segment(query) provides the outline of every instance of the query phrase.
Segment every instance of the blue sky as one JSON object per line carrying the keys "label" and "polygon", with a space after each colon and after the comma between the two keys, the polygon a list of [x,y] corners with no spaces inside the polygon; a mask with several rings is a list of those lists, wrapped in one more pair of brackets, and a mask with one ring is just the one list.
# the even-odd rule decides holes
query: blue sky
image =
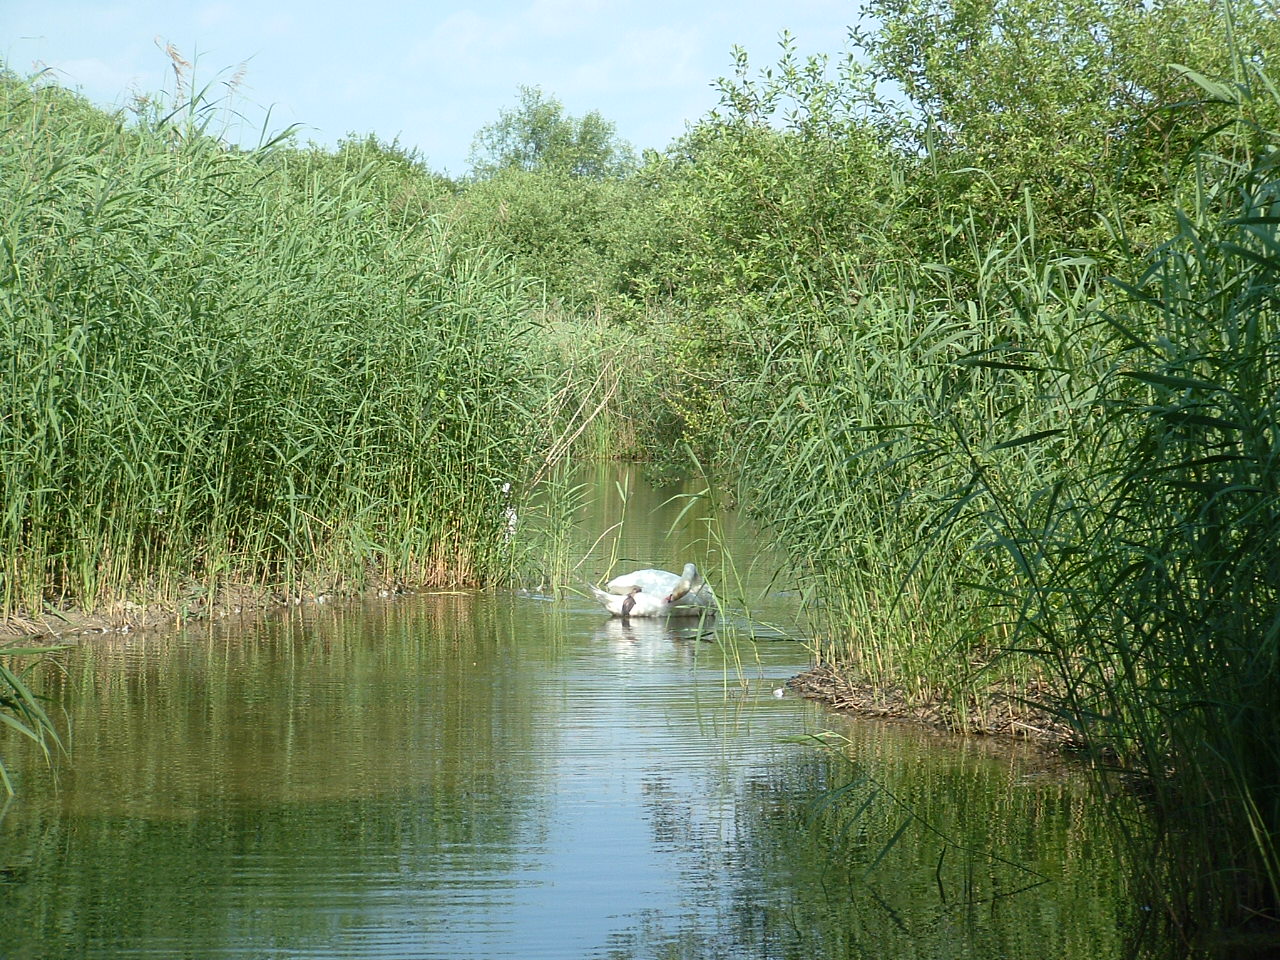
{"label": "blue sky", "polygon": [[791,30],[802,54],[841,51],[860,4],[833,0],[670,2],[611,2],[607,0],[514,0],[484,3],[300,0],[212,0],[190,3],[172,0],[5,0],[0,3],[0,57],[19,74],[48,66],[59,81],[106,107],[124,106],[133,95],[172,87],[169,61],[161,48],[167,41],[196,63],[197,82],[229,79],[244,65],[236,106],[254,132],[232,137],[251,143],[270,108],[270,129],[302,123],[301,137],[328,144],[349,133],[373,133],[419,151],[433,169],[462,175],[474,133],[516,103],[519,85],[537,86],[558,97],[573,116],[598,109],[636,149],[662,148],[717,102],[711,81],[730,72],[732,45],[744,46],[756,67],[774,62],[781,30]]}

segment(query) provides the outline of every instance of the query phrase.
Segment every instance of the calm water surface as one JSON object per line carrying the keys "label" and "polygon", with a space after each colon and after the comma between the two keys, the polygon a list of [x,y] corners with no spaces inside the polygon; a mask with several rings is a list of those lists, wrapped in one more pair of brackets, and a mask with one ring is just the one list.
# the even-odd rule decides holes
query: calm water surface
{"label": "calm water surface", "polygon": [[[795,629],[794,599],[774,591],[767,563],[738,573],[744,587],[720,590],[773,628],[735,617],[716,634],[608,620],[594,603],[577,597],[422,595],[381,602],[305,608],[250,624],[217,624],[164,634],[95,639],[64,656],[65,675],[48,683],[72,751],[55,784],[20,744],[0,741],[19,779],[20,795],[0,817],[0,957],[795,958],[829,957],[1102,958],[1118,955],[1119,880],[1080,779],[1027,750],[840,718],[777,688],[809,663],[803,643],[777,638]],[[636,484],[626,508],[618,564],[678,568],[689,555],[717,568],[694,517],[667,534],[682,507]],[[583,518],[583,577],[604,573],[613,541],[592,544],[621,514],[609,477]],[[726,544],[739,559],[757,551],[750,534],[726,524]],[[829,731],[841,739],[825,749],[815,739]]]}

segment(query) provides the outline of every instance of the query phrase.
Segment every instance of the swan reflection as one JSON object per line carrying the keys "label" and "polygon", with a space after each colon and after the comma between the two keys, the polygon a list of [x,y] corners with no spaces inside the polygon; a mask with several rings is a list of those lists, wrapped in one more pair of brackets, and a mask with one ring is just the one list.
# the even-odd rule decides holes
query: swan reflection
{"label": "swan reflection", "polygon": [[666,642],[682,640],[715,639],[714,621],[709,617],[702,621],[690,618],[675,620],[633,618],[612,618],[601,623],[595,634],[596,639],[615,643]]}

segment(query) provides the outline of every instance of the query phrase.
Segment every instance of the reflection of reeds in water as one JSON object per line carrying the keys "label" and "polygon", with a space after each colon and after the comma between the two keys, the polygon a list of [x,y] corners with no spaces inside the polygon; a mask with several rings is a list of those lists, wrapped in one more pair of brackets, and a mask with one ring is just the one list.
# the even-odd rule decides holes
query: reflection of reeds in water
{"label": "reflection of reeds in water", "polygon": [[[1054,758],[981,739],[961,740],[918,728],[859,722],[820,737],[822,749],[802,749],[753,777],[742,792],[741,850],[748,864],[781,882],[790,895],[760,905],[767,918],[763,925],[777,954],[822,957],[875,956],[1050,956],[1080,960],[1121,956],[1121,926],[1128,907],[1116,845],[1082,778]],[[759,917],[744,938],[761,936]]]}
{"label": "reflection of reeds in water", "polygon": [[63,774],[76,778],[68,799],[109,808],[141,804],[158,816],[179,815],[214,786],[230,796],[277,798],[290,791],[309,799],[371,796],[398,790],[405,770],[429,765],[412,754],[430,745],[445,777],[463,777],[484,759],[465,752],[508,749],[489,741],[494,717],[505,718],[503,738],[514,744],[534,726],[525,715],[542,708],[523,678],[504,672],[515,646],[528,644],[528,631],[545,629],[548,645],[556,643],[555,611],[540,605],[533,625],[527,609],[475,590],[405,595],[395,599],[282,608],[245,625],[204,622],[176,631],[140,632],[129,637],[107,636],[70,651],[61,670],[45,672],[40,687],[59,708],[73,762]]}

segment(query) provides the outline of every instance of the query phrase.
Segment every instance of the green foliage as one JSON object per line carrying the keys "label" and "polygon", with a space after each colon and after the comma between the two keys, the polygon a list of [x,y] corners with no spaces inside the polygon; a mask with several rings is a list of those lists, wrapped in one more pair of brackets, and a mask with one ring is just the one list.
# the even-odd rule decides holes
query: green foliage
{"label": "green foliage", "polygon": [[[898,194],[901,222],[933,225],[916,248],[852,273],[841,288],[820,287],[812,270],[778,269],[793,288],[767,301],[775,310],[746,403],[729,407],[744,498],[766,518],[803,570],[827,644],[821,654],[889,698],[945,703],[942,716],[995,729],[1029,705],[1130,776],[1141,776],[1155,835],[1133,827],[1130,867],[1176,943],[1207,942],[1229,926],[1273,938],[1280,902],[1275,837],[1280,827],[1276,732],[1277,543],[1275,281],[1280,268],[1274,86],[1250,56],[1234,59],[1222,37],[1222,67],[1210,75],[1184,70],[1161,96],[1196,104],[1177,115],[1187,126],[1160,146],[1185,151],[1157,164],[1140,137],[1124,144],[1146,180],[1112,181],[1116,233],[1096,233],[1033,181],[1055,161],[1010,153],[991,162],[1021,191],[948,190],[985,119],[989,139],[1002,127],[961,93],[930,93],[976,110],[972,123],[956,111],[915,170],[939,174]],[[1100,280],[1137,246],[1152,247],[1148,271],[1120,283],[1123,303]],[[1173,240],[1158,246],[1151,240],[1157,223],[1178,224]],[[1095,257],[1072,249],[1092,240]]]}
{"label": "green foliage", "polygon": [[[1157,48],[1149,29],[1159,25],[1163,55],[1178,53],[1186,64],[1229,63],[1231,32],[1274,47],[1271,24],[1253,15],[1213,22],[1193,3],[1160,7],[1160,17],[1120,6],[1066,7],[1045,4],[876,4],[881,31],[853,36],[854,51],[839,58],[797,56],[793,39],[784,34],[778,63],[753,75],[745,52],[736,50],[734,75],[720,80],[721,106],[645,171],[661,185],[658,235],[670,238],[652,262],[655,289],[666,289],[700,314],[676,363],[680,382],[753,382],[765,363],[775,363],[796,348],[795,320],[816,311],[844,316],[864,298],[881,299],[880,284],[893,283],[914,312],[917,298],[938,298],[938,310],[957,313],[969,302],[1005,294],[996,275],[1010,243],[1019,248],[1015,288],[1040,269],[1026,263],[1068,259],[1078,250],[1105,267],[1119,263],[1137,247],[1150,248],[1171,222],[1171,198],[1195,182],[1176,158],[1239,114],[1241,101],[1209,93],[1186,72],[1150,65]],[[742,391],[688,391],[676,403],[684,421],[708,432],[693,437],[704,450],[718,446],[710,431],[740,430]],[[1202,20],[1194,34],[1167,36],[1189,18]],[[1238,124],[1217,135],[1218,141],[1242,143]]]}
{"label": "green foliage", "polygon": [[636,180],[591,180],[552,170],[530,172],[512,169],[464,186],[455,213],[457,234],[464,242],[478,244],[510,260],[522,276],[538,281],[547,299],[589,317],[602,306],[619,319],[626,319],[645,298],[646,261],[654,256],[650,235],[653,229],[652,199]]}
{"label": "green foliage", "polygon": [[1151,6],[1104,0],[1082,6],[1050,0],[953,4],[926,0],[884,0],[868,7],[879,29],[851,36],[851,51],[838,58],[797,55],[794,39],[784,34],[777,63],[753,74],[745,51],[735,50],[733,75],[719,80],[720,106],[671,148],[653,172],[665,183],[666,231],[671,238],[655,265],[662,280],[680,298],[700,305],[758,298],[840,300],[861,296],[864,276],[887,260],[943,263],[973,273],[981,264],[961,262],[974,251],[965,229],[975,211],[990,238],[1020,231],[1033,210],[1036,240],[1044,250],[1085,251],[1105,265],[1120,264],[1135,250],[1148,250],[1173,227],[1170,200],[1192,187],[1185,158],[1208,137],[1221,153],[1250,148],[1251,136],[1236,121],[1242,108],[1251,109],[1253,128],[1267,128],[1274,114],[1264,99],[1225,96],[1201,77],[1251,84],[1247,70],[1224,77],[1242,48],[1253,63],[1280,44],[1279,23],[1254,3],[1221,8],[1204,0],[1186,0]]}
{"label": "green foliage", "polygon": [[[987,534],[982,524],[946,522],[956,514],[972,521],[964,491],[971,472],[970,453],[994,447],[1012,430],[1028,433],[1055,427],[1055,408],[1037,403],[1026,350],[1057,356],[1056,364],[1085,361],[1066,333],[1090,302],[1095,278],[1088,262],[1036,263],[1031,237],[990,240],[981,274],[887,264],[876,274],[864,275],[869,290],[856,303],[822,312],[799,310],[784,317],[789,328],[753,385],[750,404],[738,420],[733,459],[742,464],[742,498],[768,520],[807,577],[818,623],[831,643],[825,654],[870,684],[914,703],[941,701],[956,723],[998,728],[1006,721],[991,696],[1034,682],[1040,671],[1025,659],[1010,658],[983,674],[1003,633],[971,600],[969,584],[1000,580],[1009,570],[978,548]],[[1052,451],[1029,445],[993,452],[992,459],[1030,484],[1053,469]],[[946,524],[946,536],[932,538]]]}
{"label": "green foliage", "polygon": [[878,120],[882,115],[855,60],[847,57],[833,64],[823,55],[800,60],[789,35],[783,37],[780,63],[753,79],[745,51],[735,50],[735,76],[720,80],[721,106],[661,156],[649,156],[642,175],[655,185],[654,237],[663,238],[649,264],[651,290],[664,291],[688,317],[670,343],[669,370],[676,389],[671,405],[685,437],[705,458],[733,448],[725,439],[742,429],[746,389],[788,344],[794,315],[821,303],[846,304],[861,295],[863,273],[902,256],[893,243],[894,199],[902,169]]}
{"label": "green foliage", "polygon": [[923,157],[925,177],[919,185],[920,201],[947,218],[978,208],[1000,230],[1020,218],[1025,196],[1038,211],[1040,236],[1057,246],[1099,250],[1109,246],[1103,220],[1140,242],[1153,243],[1171,228],[1168,199],[1181,188],[1185,160],[1196,143],[1233,114],[1186,82],[1185,69],[1215,78],[1237,61],[1236,50],[1260,59],[1280,44],[1280,23],[1265,3],[1220,3],[1210,0],[1141,4],[1123,0],[964,0],[875,0],[868,6],[880,29],[861,39],[878,78],[899,88],[910,103],[904,148]]}
{"label": "green foliage", "polygon": [[371,133],[362,137],[351,135],[339,141],[337,149],[331,153],[319,148],[310,150],[307,171],[314,176],[329,167],[335,179],[357,178],[379,202],[368,211],[372,215],[399,219],[437,216],[444,202],[456,193],[456,186],[445,178],[430,171],[425,162],[415,151],[404,149],[397,140],[386,144]]}
{"label": "green foliage", "polygon": [[[1161,856],[1138,862],[1146,898],[1162,907],[1156,918],[1182,942],[1218,937],[1223,928],[1256,930],[1273,939],[1280,919],[1280,720],[1280,439],[1275,428],[1280,419],[1280,299],[1280,195],[1273,148],[1237,176],[1215,181],[1138,282],[1124,285],[1129,298],[1106,315],[1113,370],[1096,385],[1095,412],[1061,473],[1028,510],[1010,499],[1011,477],[991,472],[979,479],[995,541],[1021,572],[1019,590],[999,596],[1017,630],[1017,641],[1054,669],[1060,709],[1094,750],[1115,758],[1121,771],[1141,773],[1149,791]],[[1237,198],[1233,212],[1216,213],[1227,197]]]}
{"label": "green foliage", "polygon": [[562,104],[557,98],[544,94],[539,87],[522,87],[519,92],[519,107],[501,112],[498,120],[480,130],[473,141],[470,163],[475,176],[481,179],[495,176],[505,171],[546,172],[597,180],[623,176],[634,168],[635,160],[630,146],[617,137],[614,124],[604,119],[597,110],[578,118],[566,115]]}
{"label": "green foliage", "polygon": [[663,187],[650,177],[639,175],[631,148],[616,137],[613,126],[594,111],[581,119],[564,115],[562,103],[534,88],[521,88],[521,105],[478,133],[473,150],[474,178],[463,184],[454,213],[454,229],[461,241],[484,246],[510,261],[540,295],[540,306],[566,310],[590,325],[601,311],[617,321],[633,321],[656,297],[653,264],[668,243],[658,209]]}
{"label": "green foliage", "polygon": [[[0,82],[0,582],[5,610],[66,598],[90,605],[183,575],[290,582],[312,568],[450,582],[498,577],[513,561],[502,545],[501,483],[546,477],[575,441],[608,453],[694,451],[738,468],[742,500],[769,522],[811,597],[822,655],[888,695],[926,705],[957,724],[1011,730],[1028,703],[1146,783],[1160,843],[1141,898],[1187,937],[1254,913],[1265,927],[1280,909],[1276,731],[1276,275],[1280,268],[1275,159],[1280,101],[1264,67],[1280,41],[1280,21],[1261,3],[872,0],[873,33],[855,34],[844,57],[800,57],[786,34],[777,63],[757,73],[739,50],[716,110],[663,153],[636,160],[597,112],[578,119],[534,87],[475,138],[472,180],[451,185],[396,145],[352,137],[333,152],[297,150],[286,136],[242,154],[207,136],[219,114],[199,94],[143,104],[132,126],[58,89]],[[1121,276],[1124,303],[1100,279]]]}
{"label": "green foliage", "polygon": [[664,201],[672,239],[661,265],[676,298],[696,304],[723,303],[763,296],[787,296],[795,288],[809,293],[836,290],[847,284],[859,270],[890,255],[890,214],[901,167],[872,118],[878,115],[863,74],[852,57],[840,61],[832,78],[826,56],[798,60],[791,37],[784,36],[779,64],[753,80],[745,51],[735,50],[735,77],[720,80],[721,106],[672,147],[665,159],[654,158],[655,175],[669,183]]}

